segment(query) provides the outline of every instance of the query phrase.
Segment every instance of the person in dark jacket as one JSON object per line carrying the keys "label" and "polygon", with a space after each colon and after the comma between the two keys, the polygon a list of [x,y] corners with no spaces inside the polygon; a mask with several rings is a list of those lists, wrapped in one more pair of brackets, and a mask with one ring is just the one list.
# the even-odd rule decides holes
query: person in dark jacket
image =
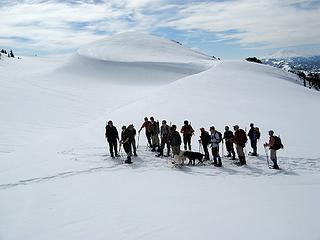
{"label": "person in dark jacket", "polygon": [[149,127],[151,136],[152,144],[152,150],[150,151],[156,151],[160,149],[159,144],[159,122],[156,122],[153,117],[150,117],[150,125]]}
{"label": "person in dark jacket", "polygon": [[184,126],[182,127],[180,132],[183,134],[184,149],[187,150],[187,146],[191,152],[191,140],[193,133],[194,135],[194,130],[187,120],[184,121]]}
{"label": "person in dark jacket", "polygon": [[134,124],[130,124],[127,129],[128,129],[130,136],[129,140],[132,147],[134,156],[137,156],[137,150],[135,137],[136,135],[136,130],[133,125]]}
{"label": "person in dark jacket", "polygon": [[132,153],[130,140],[131,134],[129,129],[124,126],[122,127],[121,138],[121,144],[122,144],[125,151],[127,155],[127,161],[126,159],[125,163],[132,163],[132,158],[131,160]]}
{"label": "person in dark jacket", "polygon": [[176,131],[176,125],[172,125],[171,130],[170,139],[170,143],[172,150],[173,155],[179,155],[180,151],[181,142],[181,137],[178,131]]}
{"label": "person in dark jacket", "polygon": [[234,134],[233,133],[229,128],[229,126],[225,126],[225,130],[223,138],[225,141],[226,148],[228,153],[227,157],[233,157],[230,159],[235,160],[235,153],[233,143]]}
{"label": "person in dark jacket", "polygon": [[248,134],[253,151],[251,155],[253,156],[257,156],[257,142],[260,136],[258,135],[261,135],[257,132],[256,128],[255,128],[253,123],[250,124],[250,129],[248,133]]}
{"label": "person in dark jacket", "polygon": [[235,132],[233,142],[234,140],[234,144],[236,144],[236,150],[239,158],[239,162],[237,164],[241,166],[242,165],[246,165],[246,159],[243,148],[244,150],[247,141],[247,137],[246,133],[242,128],[241,130],[237,124],[236,126],[235,124],[234,129]]}
{"label": "person in dark jacket", "polygon": [[200,141],[202,145],[204,152],[205,156],[204,157],[205,160],[209,160],[209,156],[208,145],[210,144],[211,138],[210,134],[206,131],[205,130],[204,128],[200,128],[200,133],[201,131],[200,137]]}
{"label": "person in dark jacket", "polygon": [[221,158],[219,154],[219,145],[222,140],[222,137],[220,137],[220,133],[216,130],[214,126],[212,126],[210,127],[211,139],[211,147],[213,159],[213,163],[212,164],[217,167],[222,167],[222,163]]}
{"label": "person in dark jacket", "polygon": [[169,140],[170,136],[170,128],[167,124],[166,120],[163,120],[162,123],[162,125],[160,129],[161,144],[160,147],[159,154],[157,155],[158,157],[163,156],[163,153],[165,145],[167,146],[167,155],[165,156],[170,156],[170,144]]}
{"label": "person in dark jacket", "polygon": [[139,134],[143,128],[145,128],[145,132],[149,147],[152,147],[151,137],[150,126],[150,122],[146,116],[144,119],[144,122],[141,127],[139,131]]}
{"label": "person in dark jacket", "polygon": [[110,119],[107,124],[105,130],[105,136],[109,144],[109,149],[111,157],[113,158],[116,156],[120,156],[118,155],[117,146],[117,142],[119,139],[118,131],[117,130],[115,126],[113,126],[113,123]]}

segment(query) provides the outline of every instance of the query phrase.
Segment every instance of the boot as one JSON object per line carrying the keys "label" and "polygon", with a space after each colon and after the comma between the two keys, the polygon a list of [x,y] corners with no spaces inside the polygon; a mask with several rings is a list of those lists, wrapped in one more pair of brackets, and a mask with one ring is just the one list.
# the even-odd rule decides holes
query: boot
{"label": "boot", "polygon": [[218,163],[214,166],[218,167],[222,167],[222,164],[221,159],[222,158],[218,157]]}
{"label": "boot", "polygon": [[130,164],[132,163],[131,158],[132,157],[128,156],[126,161],[125,162],[125,163]]}
{"label": "boot", "polygon": [[277,160],[272,160],[274,164],[272,168],[275,169],[280,169],[277,163]]}
{"label": "boot", "polygon": [[159,157],[163,156],[163,149],[159,149],[159,153],[155,156],[157,157]]}
{"label": "boot", "polygon": [[246,156],[242,157],[242,165],[246,165],[246,161],[245,157]]}
{"label": "boot", "polygon": [[152,152],[156,152],[156,147],[153,145],[151,150]]}

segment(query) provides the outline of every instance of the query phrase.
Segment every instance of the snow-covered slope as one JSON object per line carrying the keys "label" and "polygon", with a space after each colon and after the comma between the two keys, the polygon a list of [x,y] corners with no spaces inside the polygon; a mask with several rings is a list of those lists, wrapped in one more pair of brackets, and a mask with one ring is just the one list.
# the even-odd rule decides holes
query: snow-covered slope
{"label": "snow-covered slope", "polygon": [[209,60],[213,58],[203,54],[192,50],[181,45],[176,42],[150,35],[137,32],[126,32],[107,38],[98,41],[82,47],[77,51],[81,55],[91,58],[110,61],[125,62],[175,62],[180,63],[193,62],[201,60]]}
{"label": "snow-covered slope", "polygon": [[[313,106],[319,101],[319,93],[299,86],[294,75],[272,67],[241,61],[213,61],[205,56],[182,47],[178,44],[152,36],[134,33],[127,33],[84,47],[71,57],[10,59],[0,63],[0,125],[0,239],[173,239],[286,239],[318,239],[320,235],[318,228],[320,180],[320,151],[316,143],[320,132],[317,126],[320,120],[320,109]],[[180,128],[185,119],[190,120],[196,131],[193,141],[193,149],[198,150],[199,128],[214,125],[222,132],[224,126],[238,124],[244,129],[253,121],[260,127],[262,134],[258,158],[248,157],[248,167],[237,167],[229,160],[223,159],[224,168],[215,168],[211,165],[171,169],[170,159],[154,157],[153,153],[146,151],[144,133],[140,137],[139,157],[133,159],[134,163],[129,166],[121,164],[121,159],[114,160],[109,157],[104,136],[104,127],[107,120],[112,119],[117,127],[133,123],[138,129],[144,117],[153,115],[158,120],[165,119]],[[280,172],[267,168],[262,143],[267,140],[267,131],[271,128],[282,137],[285,147],[279,154]]]}

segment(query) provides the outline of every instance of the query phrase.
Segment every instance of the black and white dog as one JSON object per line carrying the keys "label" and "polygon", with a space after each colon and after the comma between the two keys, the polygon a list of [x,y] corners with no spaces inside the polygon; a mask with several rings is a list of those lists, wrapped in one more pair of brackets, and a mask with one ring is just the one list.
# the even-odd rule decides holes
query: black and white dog
{"label": "black and white dog", "polygon": [[198,160],[198,163],[196,164],[203,164],[203,160],[204,154],[200,153],[201,152],[186,151],[183,153],[183,157],[184,155],[188,160],[189,158],[189,162],[188,165],[191,165],[191,163],[194,167],[196,160]]}

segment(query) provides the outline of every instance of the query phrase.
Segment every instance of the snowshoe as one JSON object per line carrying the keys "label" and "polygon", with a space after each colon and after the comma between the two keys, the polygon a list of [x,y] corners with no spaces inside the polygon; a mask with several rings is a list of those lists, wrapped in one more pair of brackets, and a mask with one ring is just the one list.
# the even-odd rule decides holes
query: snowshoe
{"label": "snowshoe", "polygon": [[280,170],[279,166],[274,166],[270,165],[269,168],[271,169]]}

